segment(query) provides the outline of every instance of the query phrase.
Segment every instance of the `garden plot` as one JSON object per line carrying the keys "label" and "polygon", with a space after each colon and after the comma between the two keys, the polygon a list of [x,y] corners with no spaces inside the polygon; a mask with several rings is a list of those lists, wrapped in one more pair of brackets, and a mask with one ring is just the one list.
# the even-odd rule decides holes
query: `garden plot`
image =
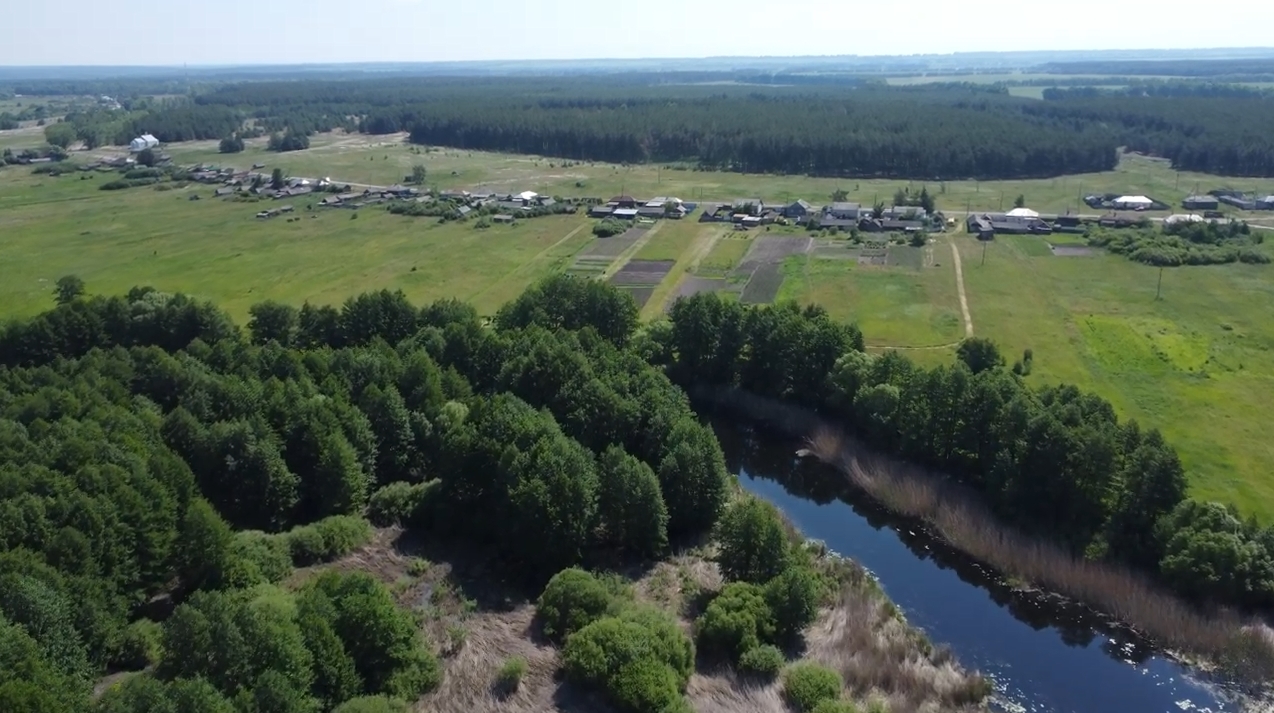
{"label": "garden plot", "polygon": [[696,294],[714,292],[726,290],[729,286],[729,282],[723,278],[707,278],[691,276],[687,276],[678,287],[674,300],[681,298],[688,298]]}
{"label": "garden plot", "polygon": [[636,302],[639,309],[643,308],[650,299],[655,290],[654,286],[633,287],[619,286],[619,290],[632,296]]}
{"label": "garden plot", "polygon": [[740,301],[746,304],[768,304],[773,302],[777,296],[784,280],[783,265],[779,263],[767,263],[757,268],[744,288],[740,297]]}
{"label": "garden plot", "polygon": [[774,301],[783,282],[783,261],[790,256],[808,254],[814,245],[814,239],[806,237],[772,236],[762,236],[757,238],[742,262],[733,274],[733,280],[746,281],[739,301],[755,304],[766,304]]}
{"label": "garden plot", "polygon": [[813,238],[805,237],[777,236],[764,235],[755,239],[752,246],[735,272],[735,276],[745,276],[752,275],[759,268],[764,265],[781,265],[785,258],[791,255],[808,253],[814,243]]}
{"label": "garden plot", "polygon": [[676,260],[644,260],[632,259],[610,278],[610,283],[616,287],[637,286],[657,286],[671,270]]}
{"label": "garden plot", "polygon": [[596,238],[581,251],[567,272],[574,275],[592,277],[598,277],[622,254],[636,243],[646,231],[645,227],[630,229],[621,234],[607,238]]}

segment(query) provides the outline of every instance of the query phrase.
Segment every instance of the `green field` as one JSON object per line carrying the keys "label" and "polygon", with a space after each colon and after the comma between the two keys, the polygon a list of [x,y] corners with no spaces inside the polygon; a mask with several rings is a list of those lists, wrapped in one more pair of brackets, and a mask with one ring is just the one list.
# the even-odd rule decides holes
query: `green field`
{"label": "green field", "polygon": [[[563,268],[592,237],[588,230],[573,231],[587,222],[582,216],[552,216],[477,231],[471,224],[438,225],[435,219],[394,216],[374,207],[360,211],[305,209],[306,201],[296,200],[298,220],[254,218],[256,211],[285,202],[239,203],[211,199],[208,187],[159,192],[147,187],[108,192],[95,189],[104,178],[82,181],[74,176],[55,178],[11,170],[0,174],[0,256],[6,277],[0,285],[0,308],[6,316],[28,315],[50,307],[52,283],[60,276],[74,272],[84,278],[92,292],[116,294],[142,283],[212,299],[241,319],[251,304],[270,298],[293,302],[338,303],[351,295],[368,289],[401,288],[416,302],[452,296],[473,301],[483,312],[491,312],[541,276]],[[190,193],[201,193],[205,200],[189,201]]]}
{"label": "green field", "polygon": [[1269,266],[1229,265],[1164,270],[1162,300],[1154,300],[1159,270],[1114,256],[1056,257],[1036,249],[1040,239],[1024,236],[1001,238],[988,247],[985,265],[980,265],[982,247],[975,240],[959,236],[975,333],[997,340],[1011,360],[1027,347],[1034,351],[1034,373],[1028,378],[1039,383],[1067,382],[1093,390],[1110,400],[1122,415],[1161,430],[1183,455],[1196,496],[1235,504],[1267,521],[1274,519],[1274,446],[1264,432],[1264,416],[1274,399],[1274,325],[1267,317],[1274,308],[1274,274]]}
{"label": "green field", "polygon": [[[279,203],[239,203],[213,199],[207,185],[162,192],[146,187],[114,192],[96,190],[108,176],[49,178],[17,166],[0,169],[0,265],[0,315],[26,316],[52,306],[52,281],[71,272],[85,278],[91,292],[115,294],[141,283],[215,300],[241,321],[251,304],[267,299],[335,304],[365,289],[401,288],[417,303],[445,296],[470,300],[488,314],[541,276],[566,269],[593,239],[584,216],[545,217],[479,231],[470,224],[439,225],[435,219],[394,216],[379,208],[306,210],[314,200],[295,199],[297,220],[254,218],[256,211]],[[1165,270],[1162,301],[1153,300],[1159,271],[1114,256],[1056,257],[1039,237],[1002,238],[986,247],[962,235],[953,237],[962,252],[965,282],[975,334],[995,339],[1011,360],[1027,347],[1035,354],[1032,382],[1077,384],[1109,399],[1121,414],[1162,430],[1183,454],[1197,495],[1232,503],[1274,521],[1274,447],[1261,434],[1266,405],[1274,402],[1274,267],[1235,265]],[[399,137],[319,136],[309,151],[278,155],[253,148],[241,156],[219,156],[212,142],[168,147],[180,162],[206,161],[246,168],[254,162],[283,166],[288,174],[384,185],[400,180],[417,161],[427,165],[432,186],[604,197],[621,192],[708,201],[755,195],[777,202],[802,197],[819,204],[839,185],[862,204],[888,197],[907,182],[838,180],[564,163],[553,159],[444,150],[418,153]],[[926,365],[948,361],[964,334],[949,236],[939,236],[925,248],[891,248],[889,265],[860,265],[846,242],[828,243],[811,255],[787,259],[780,298],[822,303],[835,317],[859,322],[873,351],[897,347]],[[1040,211],[1057,211],[1073,203],[1077,191],[1145,193],[1167,201],[1216,185],[1274,192],[1270,180],[1180,175],[1161,161],[1129,156],[1114,172],[1034,181],[929,183],[941,208],[993,208],[1021,193]],[[725,226],[700,224],[696,214],[682,222],[665,221],[631,257],[678,260],[642,314],[654,318],[688,272],[705,277],[727,276],[757,237]],[[614,266],[602,257],[594,273]]]}

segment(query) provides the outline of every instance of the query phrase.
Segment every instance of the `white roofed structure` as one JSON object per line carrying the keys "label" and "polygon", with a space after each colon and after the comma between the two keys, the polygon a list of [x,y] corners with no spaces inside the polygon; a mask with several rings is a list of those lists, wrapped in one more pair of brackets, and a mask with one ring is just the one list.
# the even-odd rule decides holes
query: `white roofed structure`
{"label": "white roofed structure", "polygon": [[524,202],[528,202],[538,197],[538,193],[531,191],[525,191],[517,195],[517,197]]}
{"label": "white roofed structure", "polygon": [[1129,196],[1122,196],[1116,199],[1112,203],[1117,208],[1126,208],[1149,207],[1155,202],[1148,197],[1140,195],[1131,195]]}
{"label": "white roofed structure", "polygon": [[160,142],[157,138],[150,134],[144,134],[131,141],[129,147],[131,152],[139,152],[146,149],[158,146]]}
{"label": "white roofed structure", "polygon": [[1204,218],[1200,215],[1196,214],[1173,214],[1164,219],[1164,224],[1169,225],[1186,222],[1190,223],[1203,222]]}
{"label": "white roofed structure", "polygon": [[1005,214],[1009,217],[1020,218],[1039,218],[1039,213],[1028,208],[1020,207],[1009,211]]}

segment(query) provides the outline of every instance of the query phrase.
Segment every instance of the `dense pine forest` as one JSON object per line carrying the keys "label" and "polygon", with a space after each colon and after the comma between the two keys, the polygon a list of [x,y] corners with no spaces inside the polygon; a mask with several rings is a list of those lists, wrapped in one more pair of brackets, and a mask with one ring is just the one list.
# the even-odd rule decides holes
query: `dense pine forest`
{"label": "dense pine forest", "polygon": [[1108,170],[1115,166],[1119,147],[1169,158],[1178,169],[1230,175],[1274,175],[1274,96],[1219,83],[1143,83],[1118,93],[1081,89],[1050,90],[1045,101],[1009,96],[1005,87],[954,83],[897,88],[853,79],[781,85],[773,76],[762,83],[731,75],[732,83],[709,84],[710,74],[634,73],[603,77],[445,78],[241,82],[205,88],[179,100],[129,103],[123,111],[93,110],[66,117],[77,137],[91,145],[125,141],[137,133],[152,133],[164,142],[276,133],[300,136],[338,128],[378,135],[406,131],[416,143],[622,163],[673,162],[720,170],[829,176],[893,177],[931,180],[1028,178]]}

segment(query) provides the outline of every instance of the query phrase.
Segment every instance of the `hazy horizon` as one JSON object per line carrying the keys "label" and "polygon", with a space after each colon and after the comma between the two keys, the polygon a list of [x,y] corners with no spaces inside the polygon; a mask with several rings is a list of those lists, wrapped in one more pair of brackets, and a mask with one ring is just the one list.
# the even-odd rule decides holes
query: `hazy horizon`
{"label": "hazy horizon", "polygon": [[497,61],[685,60],[730,57],[900,56],[975,52],[1242,49],[1267,48],[1274,19],[1274,3],[1240,0],[1209,16],[1189,19],[1150,2],[1125,4],[1113,15],[1110,4],[1095,0],[1047,1],[1029,5],[1001,0],[965,4],[918,0],[889,15],[822,0],[790,0],[780,5],[749,0],[650,0],[638,9],[621,12],[579,0],[549,0],[531,5],[511,0],[448,4],[435,0],[370,0],[354,5],[328,0],[311,0],[302,7],[237,0],[161,7],[135,0],[114,0],[107,20],[67,22],[67,18],[98,18],[103,8],[89,0],[66,0],[56,4],[21,3],[8,16],[26,39],[0,45],[0,66],[200,66]]}

